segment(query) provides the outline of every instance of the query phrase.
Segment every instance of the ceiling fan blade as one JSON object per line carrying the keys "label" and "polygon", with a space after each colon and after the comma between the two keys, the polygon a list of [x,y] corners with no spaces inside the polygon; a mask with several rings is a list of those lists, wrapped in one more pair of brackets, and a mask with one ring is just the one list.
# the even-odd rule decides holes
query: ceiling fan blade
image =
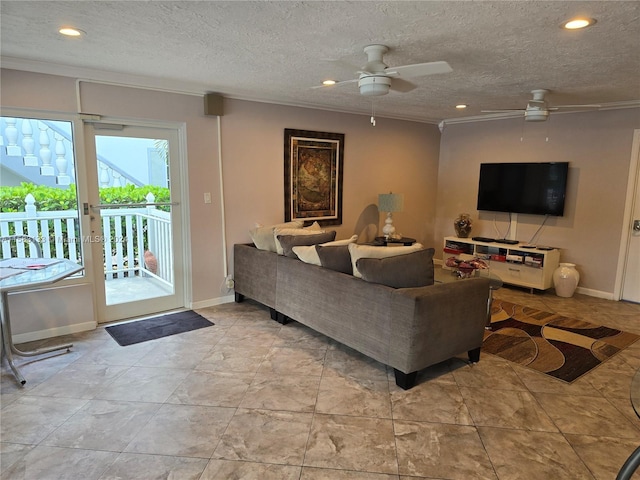
{"label": "ceiling fan blade", "polygon": [[579,105],[554,105],[553,107],[554,109],[563,108],[602,108],[602,105],[596,104],[583,104]]}
{"label": "ceiling fan blade", "polygon": [[313,89],[319,89],[335,87],[347,84],[358,82],[359,79],[352,79],[350,80],[338,81],[334,84],[328,85],[320,84],[322,85],[316,85],[309,88]]}
{"label": "ceiling fan blade", "polygon": [[481,113],[501,113],[520,112],[525,112],[525,110],[523,109],[499,109],[495,110],[481,110]]}
{"label": "ceiling fan blade", "polygon": [[435,74],[448,73],[453,71],[449,64],[445,61],[435,61],[437,62],[432,62],[394,67],[389,67],[384,70],[387,75],[398,75],[404,78],[411,78]]}
{"label": "ceiling fan blade", "polygon": [[402,93],[406,93],[412,91],[418,86],[410,82],[401,78],[393,78],[391,84],[390,89]]}

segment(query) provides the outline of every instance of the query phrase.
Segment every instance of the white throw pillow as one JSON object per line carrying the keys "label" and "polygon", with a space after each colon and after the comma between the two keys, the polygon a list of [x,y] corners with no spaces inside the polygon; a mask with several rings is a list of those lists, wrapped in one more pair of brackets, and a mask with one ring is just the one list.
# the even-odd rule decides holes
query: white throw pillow
{"label": "white throw pillow", "polygon": [[293,251],[297,256],[300,260],[306,263],[314,265],[321,266],[320,260],[316,250],[315,245],[309,246],[296,246],[292,248]]}
{"label": "white throw pillow", "polygon": [[348,246],[353,269],[353,274],[355,277],[362,278],[361,274],[358,270],[356,264],[357,260],[361,258],[383,258],[406,254],[421,250],[423,247],[421,243],[416,243],[410,246],[398,246],[386,247],[380,246],[362,245],[353,243]]}
{"label": "white throw pillow", "polygon": [[276,245],[274,239],[274,228],[301,228],[304,222],[300,221],[293,221],[274,225],[266,226],[259,225],[249,231],[250,236],[257,249],[276,252]]}
{"label": "white throw pillow", "polygon": [[[317,253],[316,246],[312,245],[313,246],[296,246],[292,249],[299,259],[305,263],[321,266],[320,258]],[[358,238],[358,235],[353,235],[350,239],[338,240],[321,244],[321,246],[341,246],[356,242]]]}
{"label": "white throw pillow", "polygon": [[321,228],[317,221],[313,223],[313,224],[307,227],[301,228],[287,228],[277,227],[273,229],[273,236],[276,249],[275,251],[280,255],[284,255],[284,251],[277,237],[280,235],[307,235],[325,233],[325,230]]}
{"label": "white throw pillow", "polygon": [[358,239],[358,235],[354,235],[348,239],[338,240],[333,241],[322,244],[322,246],[338,246],[347,245],[351,243],[355,243]]}

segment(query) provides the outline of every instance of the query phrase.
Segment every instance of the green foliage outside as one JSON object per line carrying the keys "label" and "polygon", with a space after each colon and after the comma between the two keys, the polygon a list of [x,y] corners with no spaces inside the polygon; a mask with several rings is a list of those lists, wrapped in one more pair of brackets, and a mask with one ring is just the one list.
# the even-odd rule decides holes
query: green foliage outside
{"label": "green foliage outside", "polygon": [[[25,198],[29,193],[33,195],[37,211],[77,210],[76,188],[73,184],[67,189],[63,189],[23,182],[20,186],[4,187],[0,188],[0,212],[25,212]],[[155,202],[170,202],[170,193],[168,188],[156,186],[142,186],[128,185],[123,187],[109,187],[100,189],[100,201],[104,204],[137,203],[146,203],[146,194],[151,193],[155,196]],[[167,211],[168,207],[158,207],[158,209]]]}

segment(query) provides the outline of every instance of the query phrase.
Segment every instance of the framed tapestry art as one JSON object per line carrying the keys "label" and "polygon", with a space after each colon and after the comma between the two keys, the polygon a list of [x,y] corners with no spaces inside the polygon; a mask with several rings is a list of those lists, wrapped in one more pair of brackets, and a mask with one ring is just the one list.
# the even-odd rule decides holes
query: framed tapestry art
{"label": "framed tapestry art", "polygon": [[344,134],[285,129],[284,142],[285,221],[299,220],[316,221],[321,225],[340,225],[342,221],[342,202]]}

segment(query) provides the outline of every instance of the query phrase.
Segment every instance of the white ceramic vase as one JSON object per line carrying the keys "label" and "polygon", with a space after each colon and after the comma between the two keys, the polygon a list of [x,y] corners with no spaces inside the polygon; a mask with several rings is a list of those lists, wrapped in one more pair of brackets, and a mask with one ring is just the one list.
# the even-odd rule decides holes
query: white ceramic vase
{"label": "white ceramic vase", "polygon": [[572,263],[560,263],[558,268],[553,272],[553,278],[556,295],[560,297],[572,297],[579,282],[580,277],[579,272],[575,269],[576,265]]}

